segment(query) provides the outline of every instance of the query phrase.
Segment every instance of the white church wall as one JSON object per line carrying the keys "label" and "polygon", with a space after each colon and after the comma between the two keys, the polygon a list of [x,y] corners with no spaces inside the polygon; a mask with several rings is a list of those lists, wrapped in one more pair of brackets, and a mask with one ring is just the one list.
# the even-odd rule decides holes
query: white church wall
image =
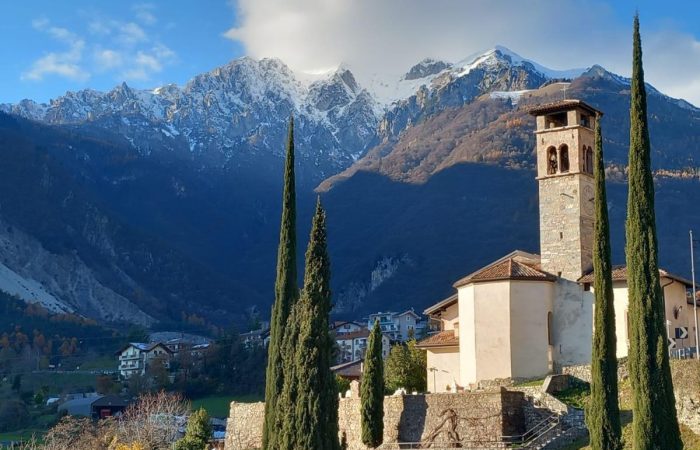
{"label": "white church wall", "polygon": [[510,334],[512,324],[510,310],[510,281],[496,281],[490,282],[478,283],[474,285],[475,322],[475,336],[476,376],[469,383],[477,382],[481,380],[491,380],[499,378],[508,378],[512,376],[511,354],[512,354]]}
{"label": "white church wall", "polygon": [[628,356],[629,341],[628,330],[628,291],[626,281],[617,281],[613,283],[614,306],[615,314],[616,338],[616,352],[618,358],[623,358]]}
{"label": "white church wall", "polygon": [[475,317],[474,288],[473,284],[458,288],[459,322],[459,347],[460,351],[459,360],[461,385],[466,386],[476,381],[476,338]]}
{"label": "white church wall", "polygon": [[591,359],[591,349],[593,325],[593,297],[592,292],[583,290],[582,286],[575,282],[563,279],[559,279],[555,284],[554,290],[553,339],[554,345],[553,352],[554,362],[559,365],[589,364]]}
{"label": "white church wall", "polygon": [[459,356],[459,347],[448,347],[446,348],[432,348],[427,351],[427,387],[429,392],[433,393],[448,392],[448,386],[451,388],[453,384],[461,384]]}
{"label": "white church wall", "polygon": [[512,377],[517,378],[527,378],[543,376],[549,372],[548,341],[548,313],[553,311],[553,297],[554,285],[550,282],[522,281],[512,281],[510,289],[511,341]]}

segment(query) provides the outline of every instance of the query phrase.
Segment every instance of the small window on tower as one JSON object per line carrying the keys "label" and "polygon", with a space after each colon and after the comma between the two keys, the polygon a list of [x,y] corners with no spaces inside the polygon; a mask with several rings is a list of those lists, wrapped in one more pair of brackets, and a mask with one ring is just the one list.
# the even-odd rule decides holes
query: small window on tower
{"label": "small window on tower", "polygon": [[586,147],[585,152],[585,168],[586,173],[593,174],[593,163],[594,165],[593,158],[593,151],[591,147]]}
{"label": "small window on tower", "polygon": [[582,114],[581,115],[581,125],[585,127],[590,128],[590,119],[588,115]]}
{"label": "small window on tower", "polygon": [[560,148],[560,171],[561,173],[565,173],[569,172],[569,161],[568,146],[564,143]]}

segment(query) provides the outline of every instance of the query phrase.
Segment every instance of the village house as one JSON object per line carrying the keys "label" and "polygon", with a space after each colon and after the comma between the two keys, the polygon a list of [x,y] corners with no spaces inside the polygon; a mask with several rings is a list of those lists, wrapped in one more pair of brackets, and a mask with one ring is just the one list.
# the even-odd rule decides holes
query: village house
{"label": "village house", "polygon": [[[592,264],[594,203],[593,174],[594,127],[598,111],[580,100],[565,100],[539,106],[530,111],[536,118],[537,181],[539,189],[540,255],[516,250],[455,282],[455,294],[426,309],[434,333],[418,344],[427,351],[428,391],[444,392],[476,387],[482,380],[538,378],[568,366],[590,363],[594,305]],[[687,295],[690,281],[661,269],[661,285],[664,295],[669,347],[695,347],[693,307]],[[613,272],[618,358],[628,355],[628,296],[625,266],[616,266]],[[673,339],[678,335],[685,339]]]}
{"label": "village house", "polygon": [[421,321],[421,316],[413,311],[413,309],[408,310],[400,313],[392,312],[381,312],[370,314],[367,320],[367,326],[370,330],[374,325],[375,321],[379,321],[379,323],[382,333],[387,334],[392,341],[401,342],[405,342],[412,338],[418,337],[422,336],[425,330],[425,323]]}
{"label": "village house", "polygon": [[[367,343],[370,333],[366,328],[358,331],[338,334],[335,337],[339,352],[338,357],[338,363],[355,361],[363,359],[367,348]],[[391,346],[390,338],[386,335],[382,333],[382,357],[385,358],[388,356]]]}
{"label": "village house", "polygon": [[365,328],[362,324],[356,322],[350,321],[335,321],[330,324],[330,330],[336,334],[342,334],[359,331]]}
{"label": "village house", "polygon": [[157,343],[130,343],[126,345],[116,353],[119,363],[118,367],[119,375],[126,380],[135,374],[144,375],[149,364],[156,358],[163,358],[167,368],[174,352],[164,344],[159,342]]}

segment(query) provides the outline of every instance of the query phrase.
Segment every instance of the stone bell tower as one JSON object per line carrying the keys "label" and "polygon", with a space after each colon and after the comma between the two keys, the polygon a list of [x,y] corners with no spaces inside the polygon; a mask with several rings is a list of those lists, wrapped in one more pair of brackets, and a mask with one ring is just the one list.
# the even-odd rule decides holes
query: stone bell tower
{"label": "stone bell tower", "polygon": [[594,201],[593,167],[594,129],[595,122],[602,113],[580,100],[564,100],[537,106],[529,111],[536,117],[537,178],[539,185],[540,249],[542,269],[567,280],[575,281],[592,268]]}

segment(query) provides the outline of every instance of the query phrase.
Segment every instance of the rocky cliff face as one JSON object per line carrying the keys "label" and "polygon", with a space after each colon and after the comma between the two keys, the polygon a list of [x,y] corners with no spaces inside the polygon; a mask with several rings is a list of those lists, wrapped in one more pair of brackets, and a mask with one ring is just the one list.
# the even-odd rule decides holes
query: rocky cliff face
{"label": "rocky cliff face", "polygon": [[[347,66],[311,78],[294,73],[279,60],[243,58],[194,78],[184,86],[166,85],[146,92],[122,84],[109,92],[73,91],[45,105],[26,100],[0,109],[39,123],[0,116],[0,218],[46,250],[40,260],[27,265],[30,255],[7,255],[4,271],[19,283],[41,285],[35,294],[60,308],[71,308],[104,320],[127,316],[139,321],[176,319],[182,311],[198,311],[225,320],[251,304],[265,312],[271,300],[279,220],[280,183],[287,123],[291,114],[296,118],[300,249],[305,238],[318,184],[329,213],[329,234],[336,308],[354,316],[373,309],[422,307],[448,293],[453,280],[517,247],[537,252],[537,205],[531,117],[526,112],[530,104],[570,97],[582,98],[606,112],[603,124],[610,179],[625,181],[629,81],[596,66],[588,70],[552,71],[500,47],[458,62],[423,60],[397,78],[373,78],[363,85]],[[694,213],[686,211],[697,192],[700,111],[686,102],[668,97],[649,86],[649,105],[654,162],[658,176],[662,254],[671,258],[670,270],[680,269],[682,252],[673,237],[686,232]],[[624,221],[624,184],[611,188],[611,213],[616,227]],[[118,312],[109,308],[116,304],[127,305]],[[614,243],[623,235],[614,230]]]}

